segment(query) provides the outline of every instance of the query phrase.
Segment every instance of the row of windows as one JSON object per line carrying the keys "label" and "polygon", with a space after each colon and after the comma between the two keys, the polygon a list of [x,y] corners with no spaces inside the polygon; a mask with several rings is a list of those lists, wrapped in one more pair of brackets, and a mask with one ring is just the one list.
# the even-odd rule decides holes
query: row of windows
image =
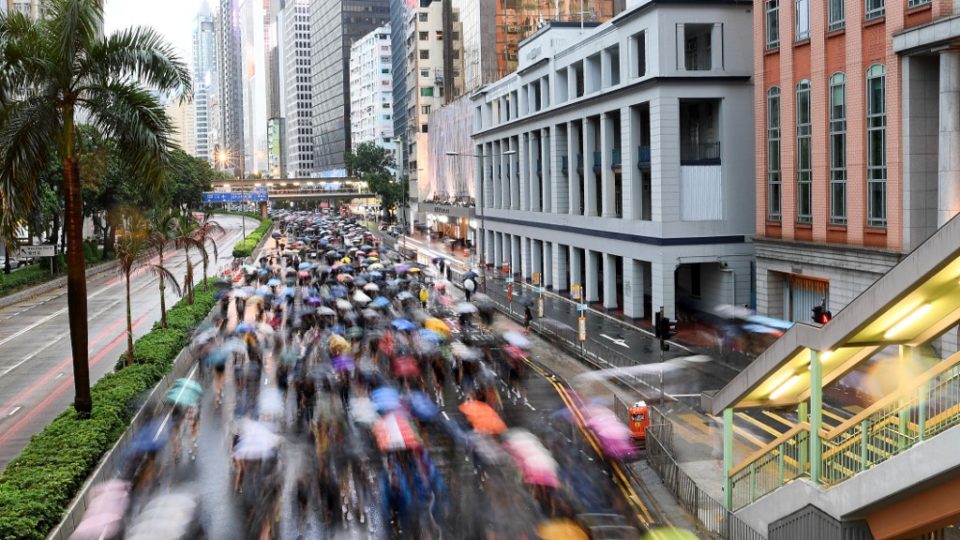
{"label": "row of windows", "polygon": [[[780,9],[780,0],[765,0],[764,5],[765,31],[766,49],[774,49],[780,46],[780,25],[779,21]],[[810,38],[810,0],[794,0],[795,15],[794,20],[794,41],[802,41]],[[845,27],[845,0],[827,0],[827,31],[839,30]],[[885,0],[864,0],[864,20],[872,20],[885,16]],[[915,7],[929,3],[933,0],[908,0],[908,7]]]}
{"label": "row of windows", "polygon": [[[887,223],[886,204],[887,199],[885,69],[881,63],[870,67],[866,73],[866,128],[867,226],[885,227]],[[829,78],[828,104],[829,222],[835,225],[847,224],[846,93],[846,74],[837,72]],[[796,87],[796,223],[809,225],[813,219],[812,122],[811,84],[809,80],[801,80]],[[767,93],[767,213],[769,221],[780,221],[782,214],[781,134],[781,89],[773,86]]]}

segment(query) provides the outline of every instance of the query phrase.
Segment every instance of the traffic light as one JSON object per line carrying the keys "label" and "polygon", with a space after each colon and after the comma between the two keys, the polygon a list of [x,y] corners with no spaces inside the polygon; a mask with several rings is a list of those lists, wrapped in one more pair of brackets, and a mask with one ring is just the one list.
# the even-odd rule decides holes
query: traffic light
{"label": "traffic light", "polygon": [[812,318],[815,323],[822,325],[826,325],[832,318],[832,313],[826,309],[825,299],[821,304],[817,305],[812,308]]}
{"label": "traffic light", "polygon": [[664,315],[662,309],[655,313],[654,328],[655,337],[657,337],[660,341],[661,350],[665,351],[669,350],[669,346],[666,341],[670,339],[677,333],[677,321],[672,321]]}

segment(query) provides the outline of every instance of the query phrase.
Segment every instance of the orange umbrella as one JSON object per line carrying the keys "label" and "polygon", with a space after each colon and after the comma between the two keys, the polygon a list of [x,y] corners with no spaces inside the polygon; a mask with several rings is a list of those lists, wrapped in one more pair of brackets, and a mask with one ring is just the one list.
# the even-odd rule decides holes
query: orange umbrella
{"label": "orange umbrella", "polygon": [[545,540],[588,540],[589,536],[577,523],[567,519],[555,519],[540,524],[537,528],[537,534],[540,539]]}
{"label": "orange umbrella", "polygon": [[474,400],[468,400],[461,405],[459,409],[471,424],[476,432],[491,435],[497,435],[506,431],[507,426],[492,407],[483,402]]}

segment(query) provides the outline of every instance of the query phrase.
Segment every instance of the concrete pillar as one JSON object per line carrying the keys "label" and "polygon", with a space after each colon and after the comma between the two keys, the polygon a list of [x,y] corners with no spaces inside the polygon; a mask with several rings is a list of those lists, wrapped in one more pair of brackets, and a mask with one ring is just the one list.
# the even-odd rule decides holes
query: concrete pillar
{"label": "concrete pillar", "polygon": [[593,158],[595,147],[596,128],[593,123],[588,119],[584,119],[583,142],[583,181],[585,185],[585,215],[590,216],[597,216],[596,202],[598,194],[596,189],[595,174],[593,168]]}
{"label": "concrete pillar", "polygon": [[567,89],[568,100],[572,100],[576,98],[576,79],[576,71],[573,65],[567,67]]}
{"label": "concrete pillar", "polygon": [[517,274],[521,268],[521,238],[516,235],[512,235],[511,240],[511,274]]}
{"label": "concrete pillar", "polygon": [[532,240],[531,246],[532,254],[532,261],[533,259],[531,279],[533,278],[532,274],[540,274],[541,284],[543,279],[543,242],[539,240]]}
{"label": "concrete pillar", "polygon": [[724,57],[722,24],[718,23],[713,23],[711,30],[711,71],[723,71],[723,59]]}
{"label": "concrete pillar", "polygon": [[670,263],[651,262],[652,284],[651,290],[652,298],[652,311],[658,311],[660,306],[664,307],[664,315],[672,320],[676,320],[675,297],[675,263],[671,260]]}
{"label": "concrete pillar", "polygon": [[508,209],[511,207],[511,185],[510,178],[511,174],[510,161],[511,156],[505,153],[510,150],[510,139],[503,139],[500,146],[501,152],[501,168],[502,172],[501,185],[502,194],[501,199],[502,204],[501,208]]}
{"label": "concrete pillar", "polygon": [[[483,145],[476,145],[474,152],[478,157],[473,158],[474,160],[475,176],[474,174],[475,189],[474,191],[477,195],[478,199],[482,198],[483,188]],[[481,211],[479,210],[483,201],[477,200],[477,214],[479,215]]]}
{"label": "concrete pillar", "polygon": [[502,233],[497,232],[494,236],[494,253],[493,262],[496,267],[500,267],[503,261],[502,258],[502,243],[503,237]]}
{"label": "concrete pillar", "polygon": [[569,286],[568,264],[569,258],[568,249],[565,245],[558,243],[553,243],[552,250],[552,279],[550,283],[554,291],[558,292],[568,290]]}
{"label": "concrete pillar", "polygon": [[[677,51],[676,59],[677,63],[676,67],[678,71],[686,71],[685,60],[685,56],[682,52],[686,50],[685,35],[685,25],[682,23],[676,25],[676,46],[674,50]],[[656,311],[656,305],[652,308]]]}
{"label": "concrete pillar", "polygon": [[493,207],[498,209],[502,208],[502,201],[501,197],[502,193],[502,181],[501,177],[502,173],[501,166],[501,154],[500,141],[492,142],[492,154],[491,165],[493,177]]}
{"label": "concrete pillar", "polygon": [[531,238],[522,238],[522,249],[521,272],[520,280],[521,279],[525,280],[531,277],[533,270],[532,270],[531,247]]}
{"label": "concrete pillar", "polygon": [[820,436],[820,430],[822,426],[822,410],[823,406],[822,399],[823,389],[821,356],[818,350],[810,350],[810,409],[809,413],[810,433],[810,480],[815,484],[820,484],[822,442]]}
{"label": "concrete pillar", "polygon": [[554,278],[553,273],[553,243],[545,241],[541,242],[543,249],[542,279],[541,283],[543,287],[552,286]]}
{"label": "concrete pillar", "polygon": [[518,164],[519,202],[521,210],[529,210],[529,187],[530,183],[529,168],[529,151],[528,134],[524,134],[519,135],[518,154]]}
{"label": "concrete pillar", "polygon": [[568,179],[568,210],[570,215],[580,215],[581,194],[580,189],[580,178],[577,168],[577,157],[582,151],[582,146],[579,135],[581,122],[572,121],[567,123],[567,145],[568,167],[567,177]]}
{"label": "concrete pillar", "polygon": [[543,128],[541,131],[540,144],[542,173],[541,177],[542,181],[542,210],[545,212],[552,212],[553,208],[552,201],[552,183],[553,179],[551,163],[551,141],[552,137],[550,128]]}
{"label": "concrete pillar", "polygon": [[612,73],[611,56],[605,51],[601,51],[601,88],[606,88],[611,86],[612,78]]}
{"label": "concrete pillar", "polygon": [[600,154],[601,160],[601,178],[602,216],[607,217],[615,217],[616,213],[615,204],[615,197],[614,174],[611,168],[612,154],[615,139],[614,134],[614,121],[608,113],[603,113],[600,118],[601,128]]}
{"label": "concrete pillar", "polygon": [[603,296],[604,300],[603,305],[604,309],[617,309],[619,306],[617,302],[617,284],[616,280],[617,268],[616,258],[614,255],[604,254],[603,274],[604,272],[603,284],[604,292]]}
{"label": "concrete pillar", "polygon": [[483,147],[481,160],[482,177],[483,191],[482,195],[483,199],[482,203],[484,208],[491,208],[493,192],[492,194],[490,163],[491,164],[492,160],[490,156],[490,148],[488,144],[484,144]]}
{"label": "concrete pillar", "polygon": [[494,263],[495,243],[495,235],[494,231],[487,230],[485,234],[485,247],[486,253],[485,258],[485,262],[488,266]]}
{"label": "concrete pillar", "polygon": [[938,170],[939,188],[937,223],[938,227],[942,226],[960,211],[960,147],[960,50],[951,49],[939,53],[940,72],[939,83],[939,121]]}
{"label": "concrete pillar", "polygon": [[515,153],[509,156],[510,170],[510,208],[513,210],[520,210],[520,181],[519,176],[520,172],[518,151],[519,145],[519,138],[514,137],[510,139],[511,143],[510,149]]}
{"label": "concrete pillar", "polygon": [[623,262],[624,267],[623,270],[624,280],[623,284],[624,292],[624,315],[631,318],[638,319],[645,318],[644,301],[644,287],[643,262],[639,260],[624,257]]}
{"label": "concrete pillar", "polygon": [[621,128],[621,170],[623,215],[623,219],[638,219],[641,202],[639,194],[640,171],[637,167],[637,158],[636,151],[639,144],[639,132],[635,127],[634,111],[630,106],[620,108]]}
{"label": "concrete pillar", "polygon": [[599,269],[600,253],[592,250],[587,249],[585,252],[586,282],[584,286],[586,302],[597,302],[599,299]]}
{"label": "concrete pillar", "polygon": [[581,278],[581,274],[584,263],[583,258],[583,249],[572,247],[571,245],[568,249],[570,260],[570,283],[571,289],[574,284],[578,285],[582,288],[584,285]]}

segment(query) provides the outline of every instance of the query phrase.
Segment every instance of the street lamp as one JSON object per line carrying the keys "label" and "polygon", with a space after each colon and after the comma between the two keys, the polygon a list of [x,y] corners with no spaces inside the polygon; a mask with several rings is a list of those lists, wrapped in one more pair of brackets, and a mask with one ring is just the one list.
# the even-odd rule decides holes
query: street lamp
{"label": "street lamp", "polygon": [[[229,156],[226,150],[220,149],[216,156],[216,159],[220,164],[221,169],[225,169]],[[245,192],[243,172],[243,160],[241,157],[240,162],[240,182],[241,204],[242,206]],[[245,225],[245,216],[241,215],[242,231],[242,236],[246,238]]]}
{"label": "street lamp", "polygon": [[[485,233],[485,214],[484,191],[482,172],[482,163],[481,166],[481,183],[479,191],[479,196],[480,218],[481,222],[480,227],[480,240],[478,244],[480,255],[479,257],[481,270],[482,284],[483,289],[486,290],[486,282]],[[485,157],[492,157],[492,155],[488,156],[484,156],[475,154],[464,154],[454,151],[448,151],[444,153],[449,157],[470,157],[482,159]],[[508,156],[516,154],[517,150],[508,150],[500,154]]]}

